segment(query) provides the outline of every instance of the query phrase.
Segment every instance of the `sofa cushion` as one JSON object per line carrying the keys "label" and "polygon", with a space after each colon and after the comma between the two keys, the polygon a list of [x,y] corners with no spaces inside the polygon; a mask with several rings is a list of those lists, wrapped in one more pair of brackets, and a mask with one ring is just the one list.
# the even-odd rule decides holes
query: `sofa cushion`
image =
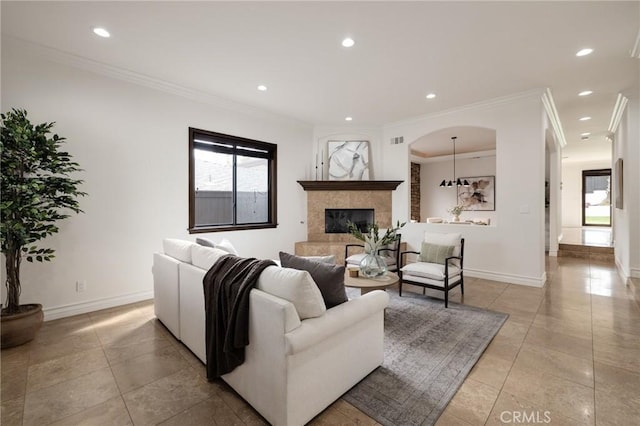
{"label": "sofa cushion", "polygon": [[193,242],[184,240],[167,238],[163,240],[163,246],[164,254],[171,257],[186,263],[192,263],[191,251],[191,247],[195,244]]}
{"label": "sofa cushion", "polygon": [[208,271],[219,258],[223,256],[229,254],[222,250],[215,248],[194,244],[191,248],[192,264],[197,267]]}
{"label": "sofa cushion", "polygon": [[308,272],[295,269],[285,268],[274,266],[270,266],[261,273],[256,284],[256,288],[268,293],[286,300],[293,304],[298,314],[300,320],[322,316],[326,310],[325,304],[319,289]]}
{"label": "sofa cushion", "polygon": [[455,247],[452,245],[440,245],[422,242],[421,252],[418,258],[419,262],[435,263],[444,265],[447,258],[452,256]]}
{"label": "sofa cushion", "polygon": [[[417,262],[408,264],[401,269],[403,275],[409,275],[427,278],[435,280],[444,280],[444,265],[440,264],[432,263]],[[448,269],[449,275],[450,278],[460,274],[460,270],[458,267],[450,265]]]}
{"label": "sofa cushion", "polygon": [[283,252],[279,253],[281,263],[283,267],[291,268],[308,271],[320,290],[326,306],[328,309],[348,301],[344,283],[344,279],[345,267],[341,265],[332,265],[309,260]]}

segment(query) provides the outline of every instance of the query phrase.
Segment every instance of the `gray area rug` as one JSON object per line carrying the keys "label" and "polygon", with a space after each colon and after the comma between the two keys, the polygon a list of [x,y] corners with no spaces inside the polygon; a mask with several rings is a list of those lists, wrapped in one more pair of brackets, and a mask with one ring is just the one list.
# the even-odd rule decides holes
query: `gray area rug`
{"label": "gray area rug", "polygon": [[345,394],[344,399],[383,425],[431,425],[435,423],[470,371],[507,318],[507,314],[499,313],[449,302],[449,308],[445,309],[443,301],[406,292],[400,298],[396,290],[390,290],[390,303],[385,313],[385,359],[383,364]]}

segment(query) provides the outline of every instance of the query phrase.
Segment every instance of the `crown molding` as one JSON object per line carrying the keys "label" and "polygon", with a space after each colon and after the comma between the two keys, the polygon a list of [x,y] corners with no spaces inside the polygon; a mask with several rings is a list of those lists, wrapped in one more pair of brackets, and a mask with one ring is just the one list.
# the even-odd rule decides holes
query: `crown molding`
{"label": "crown molding", "polygon": [[567,143],[559,116],[553,98],[550,88],[547,88],[542,96],[542,101],[548,117],[550,121],[557,141],[561,148],[566,147]]}
{"label": "crown molding", "polygon": [[617,130],[620,122],[624,113],[626,106],[628,102],[628,98],[619,93],[617,97],[616,102],[614,106],[608,129],[613,135]]}
{"label": "crown molding", "polygon": [[383,129],[388,130],[398,127],[415,124],[425,120],[476,109],[484,109],[511,103],[525,99],[534,98],[539,98],[542,91],[542,89],[535,89],[527,91],[491,99],[448,109],[411,118],[395,122],[384,124]]}
{"label": "crown molding", "polygon": [[19,49],[54,62],[108,77],[156,90],[229,111],[266,119],[285,121],[289,123],[295,122],[305,126],[311,126],[312,124],[295,118],[275,113],[225,98],[198,90],[176,84],[143,74],[76,55],[54,48],[12,36],[2,35],[3,39],[9,39],[13,42],[20,44]]}

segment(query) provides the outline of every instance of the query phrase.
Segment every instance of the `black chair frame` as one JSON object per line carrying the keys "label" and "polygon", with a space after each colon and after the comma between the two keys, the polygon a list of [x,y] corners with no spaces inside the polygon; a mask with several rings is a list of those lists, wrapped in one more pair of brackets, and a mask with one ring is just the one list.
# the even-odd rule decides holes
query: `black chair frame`
{"label": "black chair frame", "polygon": [[[464,295],[463,259],[464,255],[464,238],[461,237],[460,256],[452,256],[445,259],[444,282],[444,286],[438,286],[404,279],[402,271],[399,269],[399,296],[402,297],[402,287],[403,283],[423,287],[423,295],[425,288],[428,288],[443,291],[444,295],[445,308],[448,308],[448,291],[460,285],[462,295]],[[448,272],[449,266],[449,262],[454,259],[458,259],[460,262],[460,279],[451,285],[449,285],[449,276]],[[404,256],[408,254],[420,254],[420,252],[414,251],[405,251],[400,254],[400,257],[404,263]]]}
{"label": "black chair frame", "polygon": [[[395,270],[389,270],[392,272],[399,271],[400,267],[400,254],[401,234],[397,233],[396,235],[394,247],[395,245],[396,249],[386,248],[382,248],[378,250],[379,256],[383,252],[391,252],[394,256],[396,260]],[[364,249],[364,244],[347,244],[345,247],[345,260],[344,262],[346,268],[347,264],[347,259],[349,256],[349,247],[359,247]]]}

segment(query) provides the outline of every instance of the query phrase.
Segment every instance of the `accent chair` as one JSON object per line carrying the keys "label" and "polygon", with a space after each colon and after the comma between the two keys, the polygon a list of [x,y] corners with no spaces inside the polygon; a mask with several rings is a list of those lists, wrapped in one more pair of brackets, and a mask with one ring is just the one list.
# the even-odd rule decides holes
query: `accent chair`
{"label": "accent chair", "polygon": [[[442,234],[425,232],[424,240],[420,251],[405,251],[400,254],[400,261],[406,265],[399,270],[399,296],[402,296],[402,284],[409,284],[423,287],[423,295],[426,288],[444,291],[445,308],[448,307],[448,294],[450,290],[460,285],[462,294],[464,294],[463,261],[464,255],[464,240],[459,233]],[[416,261],[408,264],[405,257],[409,254],[417,255]]]}

